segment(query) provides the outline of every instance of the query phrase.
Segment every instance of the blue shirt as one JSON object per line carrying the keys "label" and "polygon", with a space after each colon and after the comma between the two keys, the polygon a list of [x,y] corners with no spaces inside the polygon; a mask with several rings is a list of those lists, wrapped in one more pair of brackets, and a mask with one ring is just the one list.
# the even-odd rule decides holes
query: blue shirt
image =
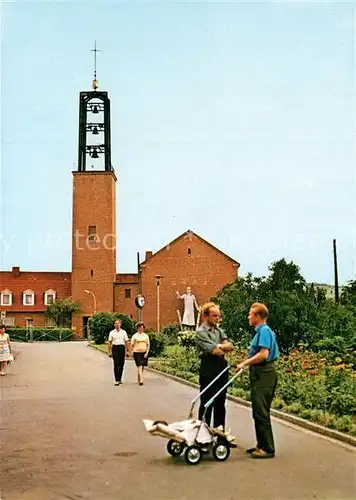
{"label": "blue shirt", "polygon": [[253,356],[259,352],[262,348],[266,348],[270,351],[266,362],[275,361],[279,356],[279,350],[274,331],[265,323],[256,327],[255,332],[256,332],[252,340],[248,354],[249,358]]}

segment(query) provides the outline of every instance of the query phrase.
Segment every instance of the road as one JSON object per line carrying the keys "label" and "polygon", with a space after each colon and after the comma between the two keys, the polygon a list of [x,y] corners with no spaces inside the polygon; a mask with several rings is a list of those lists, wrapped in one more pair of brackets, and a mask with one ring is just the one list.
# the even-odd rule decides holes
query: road
{"label": "road", "polygon": [[218,463],[208,456],[197,466],[186,465],[182,457],[174,459],[166,453],[166,440],[147,434],[142,423],[143,418],[164,419],[170,422],[185,419],[196,390],[152,373],[147,373],[145,386],[136,385],[134,364],[130,361],[126,364],[125,385],[118,387],[113,386],[111,360],[82,342],[58,343],[14,344],[16,360],[1,381],[1,471],[0,476],[1,500],[119,500],[138,500],[142,498],[157,500],[196,500],[269,499],[280,500],[299,499],[348,500],[356,497],[355,450],[312,433],[274,420],[277,456],[270,460],[254,460],[245,455],[244,449],[255,444],[250,409],[228,402],[228,424],[238,438],[239,449],[233,450],[228,462]]}

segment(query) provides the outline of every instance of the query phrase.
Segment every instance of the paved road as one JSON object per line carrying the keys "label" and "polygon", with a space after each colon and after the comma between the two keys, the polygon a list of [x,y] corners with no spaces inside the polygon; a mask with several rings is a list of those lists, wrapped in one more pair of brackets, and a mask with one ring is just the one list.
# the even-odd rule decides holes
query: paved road
{"label": "paved road", "polygon": [[1,380],[1,470],[0,474],[1,500],[81,500],[137,500],[143,498],[155,500],[166,500],[299,499],[345,500],[355,498],[355,452],[349,447],[332,442],[313,434],[276,421],[274,425],[278,455],[275,459],[263,461],[252,460],[244,454],[243,449],[254,444],[254,439],[250,410],[232,403],[228,403],[228,420],[235,434],[239,436],[242,449],[233,450],[230,459],[224,463],[218,463],[207,457],[197,466],[187,466],[182,458],[173,459],[165,452],[166,440],[151,436],[143,428],[142,418],[163,419],[170,421],[185,419],[195,390],[152,373],[147,373],[145,387],[136,385],[134,365],[128,361],[124,386],[116,387],[112,384],[111,360],[83,343],[39,343],[34,344],[15,344],[16,361]]}

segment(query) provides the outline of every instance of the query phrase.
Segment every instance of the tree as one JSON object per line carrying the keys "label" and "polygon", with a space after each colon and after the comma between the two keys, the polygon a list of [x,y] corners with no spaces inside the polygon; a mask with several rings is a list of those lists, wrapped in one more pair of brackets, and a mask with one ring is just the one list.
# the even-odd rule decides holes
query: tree
{"label": "tree", "polygon": [[356,280],[351,280],[342,288],[342,292],[340,298],[340,303],[344,305],[349,305],[356,306]]}
{"label": "tree", "polygon": [[248,326],[248,312],[252,304],[257,301],[266,304],[269,310],[269,316],[268,323],[276,333],[279,346],[282,352],[286,353],[301,343],[312,349],[332,349],[336,345],[339,352],[344,350],[353,348],[356,344],[356,307],[352,304],[356,304],[356,282],[350,282],[346,288],[343,296],[344,304],[338,304],[331,300],[326,299],[325,292],[314,286],[307,284],[298,267],[295,263],[282,259],[272,263],[269,267],[270,274],[266,277],[253,277],[250,273],[244,278],[240,278],[220,290],[214,300],[219,304],[223,312],[222,325],[229,337],[240,347],[246,347],[250,340],[253,333],[252,329]]}
{"label": "tree", "polygon": [[225,286],[212,300],[219,305],[223,313],[222,322],[222,326],[225,330],[227,334],[235,343],[241,347],[247,347],[251,339],[252,330],[249,326],[248,321],[248,314],[251,304],[258,299],[258,290],[261,279],[255,278],[249,273],[246,277],[237,279],[232,283]]}
{"label": "tree", "polygon": [[81,308],[79,303],[73,301],[71,297],[61,299],[57,299],[51,304],[47,308],[45,312],[45,317],[49,319],[54,322],[57,327],[67,328],[71,328],[72,314],[80,312]]}
{"label": "tree", "polygon": [[315,322],[317,305],[316,292],[313,288],[308,286],[298,267],[295,263],[282,259],[272,263],[269,267],[270,273],[268,277],[254,277],[250,273],[244,278],[239,278],[232,284],[225,287],[217,295],[216,300],[223,312],[223,326],[230,337],[242,347],[249,343],[253,331],[248,324],[248,313],[251,306],[254,302],[262,302],[266,304],[269,310],[269,323],[272,329],[276,332],[280,350],[286,353],[301,342],[308,342],[310,335],[310,323]]}

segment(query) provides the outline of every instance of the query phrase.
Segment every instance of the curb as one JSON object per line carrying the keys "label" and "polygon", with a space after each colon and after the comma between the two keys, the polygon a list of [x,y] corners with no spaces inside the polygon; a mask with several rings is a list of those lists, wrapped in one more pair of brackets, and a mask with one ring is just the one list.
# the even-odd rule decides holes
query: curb
{"label": "curb", "polygon": [[[288,414],[271,408],[271,415],[277,419],[288,422],[311,431],[347,444],[356,447],[356,438],[347,435],[335,430],[327,428],[299,417]],[[148,370],[187,386],[194,388],[199,388],[198,384],[161,371],[153,368],[147,367]],[[227,394],[227,399],[233,402],[246,407],[251,407],[251,403],[241,398]]]}
{"label": "curb", "polygon": [[[271,408],[271,415],[275,418],[283,422],[287,422],[319,434],[336,440],[352,446],[356,448],[356,438],[342,433],[338,431],[324,427],[320,425],[298,417]],[[182,384],[199,390],[199,385],[195,383],[148,366],[146,369],[147,370]],[[251,404],[250,402],[238,397],[227,394],[227,399],[242,406],[250,408]],[[89,344],[89,346],[104,354],[104,352],[93,344]]]}

